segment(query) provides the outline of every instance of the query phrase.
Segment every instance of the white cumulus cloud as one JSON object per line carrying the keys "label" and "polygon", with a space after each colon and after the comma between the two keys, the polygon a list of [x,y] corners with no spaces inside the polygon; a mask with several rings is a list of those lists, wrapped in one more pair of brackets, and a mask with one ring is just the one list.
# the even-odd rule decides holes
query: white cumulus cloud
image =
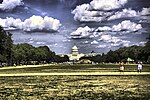
{"label": "white cumulus cloud", "polygon": [[[107,20],[108,17],[109,19],[109,16],[112,16],[114,12],[110,11],[107,10],[109,10],[116,9],[122,7],[126,2],[127,4],[127,0],[94,0],[89,3],[91,4],[83,4],[76,7],[72,12],[73,15],[74,13],[74,20],[83,22],[87,22],[91,21],[95,22],[99,22]],[[124,15],[126,15],[128,13],[130,13],[131,9],[130,11],[122,12],[125,13]],[[128,14],[128,16],[131,16],[131,14]],[[121,17],[120,15],[121,18],[123,15],[123,13]],[[134,13],[132,12],[131,12],[132,14]],[[117,16],[119,16],[118,14]],[[106,11],[103,11],[104,10]]]}
{"label": "white cumulus cloud", "polygon": [[111,42],[112,36],[110,35],[102,35],[100,39],[98,40],[106,42]]}
{"label": "white cumulus cloud", "polygon": [[117,25],[114,25],[112,28],[113,31],[119,31],[123,30],[132,31],[136,31],[142,29],[142,28],[141,24],[137,24],[133,22],[129,21],[131,20],[126,20],[124,21],[123,21]]}
{"label": "white cumulus cloud", "polygon": [[76,7],[77,8],[73,10],[72,13],[73,15],[74,13],[74,20],[79,21],[87,22],[88,21],[100,21],[104,19],[103,17],[96,17],[96,16],[104,14],[103,15],[105,14],[102,12],[94,11],[90,11],[91,7],[89,4],[82,4],[84,5],[80,5]]}
{"label": "white cumulus cloud", "polygon": [[23,4],[22,0],[3,0],[2,4],[0,4],[0,9],[3,10],[9,10],[13,9],[17,6],[23,5]]}
{"label": "white cumulus cloud", "polygon": [[134,10],[130,9],[122,9],[124,10],[115,12],[115,14],[109,17],[107,20],[113,20],[121,18],[130,17],[134,17],[139,16],[139,13]]}
{"label": "white cumulus cloud", "polygon": [[90,43],[92,44],[98,44],[99,42],[95,40]]}
{"label": "white cumulus cloud", "polygon": [[141,12],[141,15],[150,15],[150,8],[143,8]]}
{"label": "white cumulus cloud", "polygon": [[14,27],[18,29],[21,29],[25,31],[57,31],[61,25],[59,20],[55,19],[51,17],[45,16],[44,18],[40,16],[36,16],[34,15],[28,19],[24,20],[26,21],[21,21],[21,19],[15,19],[11,17],[10,18],[2,19],[0,17],[0,25],[3,27],[9,27],[7,28],[11,27]]}
{"label": "white cumulus cloud", "polygon": [[[103,35],[102,34],[100,38],[99,41],[102,41],[111,45],[108,46],[113,47],[115,47],[123,45],[121,46],[130,46],[131,44],[131,42],[127,40],[124,40],[118,37],[107,34]],[[100,48],[104,47],[100,45],[99,48]]]}
{"label": "white cumulus cloud", "polygon": [[87,37],[91,34],[92,30],[92,29],[87,26],[83,27],[80,27],[75,31],[70,34],[72,38],[83,38]]}
{"label": "white cumulus cloud", "polygon": [[[150,8],[144,8],[140,11],[141,10],[137,11],[136,10],[129,8],[123,8],[123,6],[129,1],[127,0],[94,0],[92,1],[88,4],[83,4],[76,7],[72,12],[73,15],[74,13],[74,20],[82,22],[96,22],[109,21],[118,19],[123,18],[135,17],[136,18],[143,18],[143,16],[145,16],[150,15]],[[115,10],[113,9],[117,9],[120,8],[123,10]],[[146,19],[148,19],[147,17]]]}
{"label": "white cumulus cloud", "polygon": [[93,2],[92,0],[90,4],[93,9],[100,10],[109,10],[116,9],[122,7],[126,2],[127,4],[127,0],[93,0]]}
{"label": "white cumulus cloud", "polygon": [[[122,34],[126,34],[132,32],[138,31],[138,30],[142,29],[142,25],[140,24],[134,23],[136,22],[131,22],[130,20],[126,20],[124,21],[123,21],[116,25],[110,26],[112,27],[107,26],[99,27],[95,29],[91,28],[87,26],[83,27],[79,27],[76,31],[74,31],[70,34],[71,36],[71,38],[97,38],[101,36],[101,39],[98,40],[106,41],[115,42],[115,43],[121,40],[118,40],[120,39],[110,36],[115,33],[116,35],[116,33],[119,34],[117,33]],[[105,33],[110,33],[110,35],[108,34]]]}
{"label": "white cumulus cloud", "polygon": [[105,27],[99,27],[94,31],[111,31],[112,29],[112,28],[108,26],[103,26]]}
{"label": "white cumulus cloud", "polygon": [[110,47],[105,44],[103,44],[96,47],[99,48],[107,48],[105,47],[109,48]]}
{"label": "white cumulus cloud", "polygon": [[102,27],[98,27],[95,31],[118,31],[116,32],[122,31],[122,30],[131,32],[140,30],[141,28],[142,30],[142,25],[140,24],[135,23],[130,21],[131,20],[126,20],[124,21],[123,21],[120,23],[116,25],[111,26],[113,27],[106,26]]}

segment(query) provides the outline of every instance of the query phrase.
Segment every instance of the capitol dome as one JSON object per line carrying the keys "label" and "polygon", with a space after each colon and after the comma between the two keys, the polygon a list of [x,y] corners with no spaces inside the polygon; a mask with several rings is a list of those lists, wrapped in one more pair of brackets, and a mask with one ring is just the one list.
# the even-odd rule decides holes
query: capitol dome
{"label": "capitol dome", "polygon": [[80,54],[78,51],[78,47],[74,44],[74,46],[72,48],[72,53],[70,54],[68,54],[69,60],[72,61],[78,61],[82,56],[83,58],[84,54]]}
{"label": "capitol dome", "polygon": [[72,50],[78,50],[77,46],[75,44],[72,48]]}

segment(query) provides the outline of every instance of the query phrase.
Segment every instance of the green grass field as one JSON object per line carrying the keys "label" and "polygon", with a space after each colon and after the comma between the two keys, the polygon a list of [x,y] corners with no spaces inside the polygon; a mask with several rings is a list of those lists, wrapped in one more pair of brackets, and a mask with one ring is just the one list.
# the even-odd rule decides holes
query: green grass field
{"label": "green grass field", "polygon": [[[123,75],[123,74],[118,76],[114,75],[81,75],[55,75],[47,76],[49,75],[41,76],[37,76],[39,75],[33,76],[0,76],[0,100],[150,100],[150,75]],[[36,67],[26,68],[4,69],[0,69],[0,74],[4,74],[8,73],[10,74],[25,73],[50,73],[57,72],[61,73],[70,72],[98,72],[96,71],[105,72],[115,72],[119,70],[119,65],[50,65],[52,66]],[[135,65],[126,65],[125,68],[127,72],[131,72],[131,73],[137,70],[137,66]],[[148,65],[144,65],[143,67],[143,71],[146,72],[150,72],[150,66]]]}
{"label": "green grass field", "polygon": [[0,77],[0,99],[3,100],[71,100],[69,99],[76,100],[127,100],[149,100],[150,94],[150,83],[149,78],[150,80],[150,75],[146,76],[47,76],[17,77]]}
{"label": "green grass field", "polygon": [[[0,74],[5,73],[45,73],[58,72],[62,73],[65,72],[63,73],[68,72],[118,72],[119,70],[120,65],[110,64],[106,64],[94,65],[88,64],[90,65],[52,65],[40,67],[23,68],[18,68],[17,70],[14,66],[15,69],[0,69]],[[137,65],[125,65],[125,72],[137,72]],[[150,72],[150,65],[143,65],[143,70],[141,71],[146,72]]]}

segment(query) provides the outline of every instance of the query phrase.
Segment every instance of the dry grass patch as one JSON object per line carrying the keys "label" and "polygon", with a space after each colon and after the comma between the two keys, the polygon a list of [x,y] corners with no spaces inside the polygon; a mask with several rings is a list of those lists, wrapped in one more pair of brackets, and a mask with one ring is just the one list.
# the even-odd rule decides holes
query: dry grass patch
{"label": "dry grass patch", "polygon": [[115,100],[121,99],[120,100],[126,99],[127,100],[140,100],[138,99],[148,100],[150,96],[150,85],[149,78],[150,80],[150,75],[142,76],[138,75],[140,76],[41,76],[11,77],[0,77],[0,99],[7,100],[11,98],[11,100],[17,100],[15,99],[22,100],[50,100],[55,99],[60,100],[69,99],[73,99],[77,100],[82,99],[91,100],[100,100],[104,99]]}

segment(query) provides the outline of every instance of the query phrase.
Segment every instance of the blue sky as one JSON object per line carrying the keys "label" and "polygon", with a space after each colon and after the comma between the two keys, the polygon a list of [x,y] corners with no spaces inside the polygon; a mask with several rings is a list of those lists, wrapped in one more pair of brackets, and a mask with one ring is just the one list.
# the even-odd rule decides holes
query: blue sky
{"label": "blue sky", "polygon": [[150,16],[150,3],[146,0],[130,0],[81,0],[38,0],[3,0],[3,2],[0,6],[1,11],[0,16],[0,25],[13,34],[14,43],[28,43],[37,46],[46,45],[52,50],[59,54],[63,54],[70,53],[70,48],[76,43],[81,53],[88,53],[93,50],[99,53],[107,52],[110,50],[114,50],[120,47],[127,46],[138,45],[143,46],[146,41],[146,38],[149,34],[150,29],[149,25],[150,21],[149,14]]}

